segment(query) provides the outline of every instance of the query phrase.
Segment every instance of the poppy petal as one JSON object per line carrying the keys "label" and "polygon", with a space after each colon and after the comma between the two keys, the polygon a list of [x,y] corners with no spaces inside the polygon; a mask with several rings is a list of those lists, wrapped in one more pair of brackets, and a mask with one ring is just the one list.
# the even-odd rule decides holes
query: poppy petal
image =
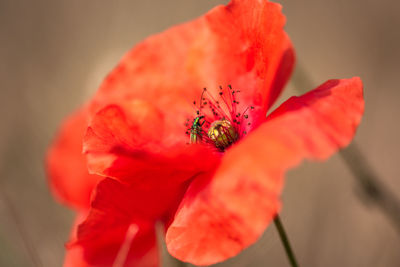
{"label": "poppy petal", "polygon": [[87,108],[83,108],[66,119],[60,129],[56,139],[53,142],[48,152],[46,165],[48,171],[48,175],[53,193],[60,201],[75,208],[84,209],[89,208],[90,202],[90,196],[92,191],[97,183],[102,177],[88,173],[86,162],[86,158],[82,153],[82,141],[84,132],[87,127],[87,117],[88,115]]}
{"label": "poppy petal", "polygon": [[[81,247],[75,246],[75,247],[67,249],[66,252],[64,263],[63,267],[90,267],[90,265],[84,258],[83,251]],[[87,212],[82,212],[78,213],[73,224],[70,236],[70,240],[74,240],[78,237],[76,237],[78,225],[79,225],[84,221],[87,216]]]}
{"label": "poppy petal", "polygon": [[353,137],[362,115],[364,107],[362,83],[359,78],[344,80],[330,80],[316,89],[300,97],[293,97],[281,105],[264,123],[241,142],[226,152],[221,164],[214,175],[195,180],[188,190],[176,213],[174,220],[167,231],[166,240],[169,252],[179,259],[199,265],[207,265],[222,261],[237,254],[257,240],[278,211],[280,206],[279,201],[284,172],[300,163],[304,159],[324,159],[340,148],[347,145]]}
{"label": "poppy petal", "polygon": [[[316,89],[309,92],[299,97],[292,97],[285,102],[269,115],[267,119],[269,123],[273,123],[276,118],[296,121],[293,114],[303,118],[296,123],[292,123],[292,133],[296,132],[303,140],[307,146],[305,152],[309,151],[309,157],[324,159],[341,147],[346,146],[351,141],[360,122],[364,110],[363,87],[361,79],[356,77],[350,79],[332,80],[327,81]],[[306,124],[302,123],[304,120]]]}
{"label": "poppy petal", "polygon": [[140,227],[133,223],[126,227],[122,227],[118,229],[109,229],[105,232],[99,233],[97,238],[83,242],[73,243],[67,247],[68,251],[64,266],[80,266],[84,267],[89,266],[114,266],[155,267],[159,267],[159,257],[154,228],[148,226],[144,227],[142,223]]}
{"label": "poppy petal", "polygon": [[[175,190],[171,187],[161,188],[154,194],[154,188],[150,188],[146,186],[139,188],[125,185],[113,179],[106,178],[97,185],[92,203],[92,207],[87,218],[78,228],[77,239],[69,245],[69,249],[81,249],[86,260],[91,264],[95,265],[109,266],[122,258],[126,260],[125,266],[158,266],[158,253],[154,226],[156,221],[164,217],[168,219],[170,206],[177,206],[177,199],[181,198],[185,188],[176,188]],[[121,250],[125,251],[120,258]]]}
{"label": "poppy petal", "polygon": [[[112,103],[119,99],[138,98],[151,102],[165,113],[173,132],[176,125],[184,123],[181,118],[193,114],[192,102],[200,98],[203,86],[207,88],[212,94],[217,97],[219,85],[225,87],[229,84],[241,91],[240,105],[245,108],[251,105],[257,107],[261,118],[265,114],[268,107],[275,101],[289,77],[294,65],[294,52],[291,42],[283,29],[285,22],[285,17],[281,14],[281,5],[267,1],[249,0],[236,0],[225,6],[219,6],[213,9],[205,15],[195,20],[172,28],[162,33],[149,37],[131,50],[105,80],[101,86],[91,106],[93,114],[107,103]],[[183,131],[176,131],[175,135],[183,135]]]}
{"label": "poppy petal", "polygon": [[[159,261],[158,248],[156,242],[156,237],[154,229],[146,228],[140,228],[136,225],[132,223],[125,228],[117,229],[112,229],[113,231],[99,233],[99,237],[85,243],[73,243],[67,246],[67,253],[64,265],[66,267],[106,266],[124,266],[147,267],[159,267]],[[110,236],[111,233],[116,236]]]}
{"label": "poppy petal", "polygon": [[135,183],[159,183],[161,179],[170,183],[174,181],[182,182],[189,179],[201,170],[215,166],[220,157],[215,157],[213,153],[210,153],[210,149],[203,146],[187,146],[187,135],[185,142],[176,142],[164,128],[168,127],[161,112],[148,102],[136,99],[128,102],[121,102],[117,105],[109,105],[97,112],[90,123],[84,138],[84,151],[87,155],[89,172],[117,179],[130,184]]}

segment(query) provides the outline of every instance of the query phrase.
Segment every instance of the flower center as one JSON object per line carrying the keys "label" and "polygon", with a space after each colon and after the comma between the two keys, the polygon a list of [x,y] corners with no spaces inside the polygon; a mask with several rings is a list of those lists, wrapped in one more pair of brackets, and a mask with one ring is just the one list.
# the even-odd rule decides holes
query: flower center
{"label": "flower center", "polygon": [[249,117],[247,112],[254,109],[254,107],[246,107],[243,113],[237,112],[239,103],[236,98],[236,95],[241,91],[235,90],[230,86],[225,90],[220,86],[218,101],[204,88],[199,102],[193,101],[193,103],[197,110],[197,115],[193,120],[187,119],[186,123],[187,129],[186,134],[190,136],[190,144],[205,144],[210,145],[218,149],[218,151],[223,152],[224,151],[246,134],[246,128],[252,124],[246,121]]}
{"label": "flower center", "polygon": [[235,129],[230,123],[228,120],[224,119],[220,120],[218,120],[213,122],[210,126],[209,130],[208,131],[208,136],[214,143],[216,147],[222,150],[224,150],[234,143],[238,138],[239,137]]}

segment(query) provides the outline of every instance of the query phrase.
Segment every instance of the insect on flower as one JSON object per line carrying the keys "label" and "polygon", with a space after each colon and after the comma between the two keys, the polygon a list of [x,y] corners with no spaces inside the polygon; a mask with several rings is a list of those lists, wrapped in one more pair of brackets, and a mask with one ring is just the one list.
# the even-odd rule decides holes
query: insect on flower
{"label": "insect on flower", "polygon": [[193,144],[200,142],[202,140],[203,132],[202,127],[204,124],[205,123],[204,116],[197,116],[193,121],[192,125],[190,129],[190,143]]}
{"label": "insect on flower", "polygon": [[[186,132],[186,134],[190,135],[190,144],[205,143],[215,147],[221,152],[222,152],[233,144],[246,134],[246,127],[251,125],[251,121],[245,124],[245,120],[249,119],[248,111],[255,108],[252,106],[248,107],[242,112],[238,112],[239,101],[237,100],[237,96],[240,91],[238,90],[234,90],[231,85],[228,85],[228,89],[224,90],[222,86],[219,87],[218,100],[205,88],[204,88],[200,98],[199,106],[196,112],[197,116],[193,119],[193,123]],[[188,118],[186,126],[189,126],[189,120]],[[196,100],[192,102],[196,107]]]}

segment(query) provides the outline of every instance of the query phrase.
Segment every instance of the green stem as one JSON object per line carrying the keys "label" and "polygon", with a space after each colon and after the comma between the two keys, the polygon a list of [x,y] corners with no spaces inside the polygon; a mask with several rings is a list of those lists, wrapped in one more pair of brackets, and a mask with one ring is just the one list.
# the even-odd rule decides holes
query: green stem
{"label": "green stem", "polygon": [[298,267],[298,265],[294,254],[291,248],[291,246],[282,223],[278,214],[277,214],[274,220],[275,225],[277,229],[281,240],[284,247],[289,261],[292,267]]}

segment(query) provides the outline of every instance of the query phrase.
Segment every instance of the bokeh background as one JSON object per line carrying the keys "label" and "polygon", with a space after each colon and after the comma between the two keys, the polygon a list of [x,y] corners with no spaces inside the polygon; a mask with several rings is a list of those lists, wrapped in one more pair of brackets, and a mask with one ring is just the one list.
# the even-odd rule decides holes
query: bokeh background
{"label": "bokeh background", "polygon": [[[151,0],[147,1],[131,0],[58,0],[0,0],[0,266],[61,266],[64,254],[63,244],[68,238],[73,212],[54,202],[47,185],[43,161],[46,149],[62,119],[92,95],[104,77],[127,50],[147,36],[199,16],[217,4],[225,4],[229,1],[215,0]],[[366,159],[368,168],[372,168],[390,191],[400,198],[399,136],[400,96],[399,84],[400,40],[400,5],[398,1],[388,0],[375,1],[371,0],[314,0],[296,1],[282,0],[283,10],[287,17],[286,29],[294,42],[301,70],[297,72],[281,99],[299,93],[298,89],[308,90],[331,78],[362,77],[365,85],[366,112],[355,140]],[[308,162],[288,173],[284,193],[282,218],[301,266],[372,266],[400,266],[400,234],[377,206],[359,196],[358,182],[337,154],[325,163]],[[236,257],[217,266],[289,266],[274,226],[270,226],[257,243]],[[173,262],[164,252],[164,266],[173,266]]]}

